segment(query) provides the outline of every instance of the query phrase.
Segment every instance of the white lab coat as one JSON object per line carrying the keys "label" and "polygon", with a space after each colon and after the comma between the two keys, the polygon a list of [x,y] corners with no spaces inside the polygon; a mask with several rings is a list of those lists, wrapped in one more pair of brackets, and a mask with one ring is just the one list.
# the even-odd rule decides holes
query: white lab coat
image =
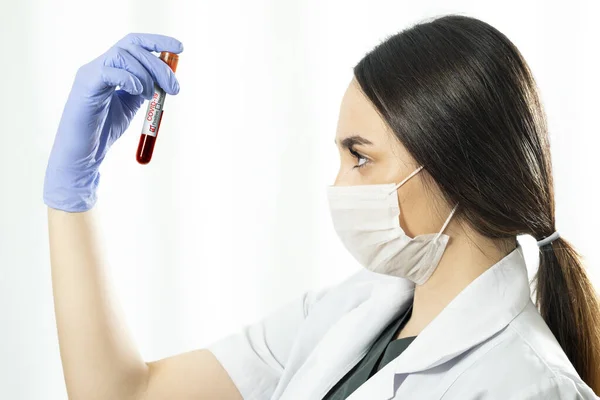
{"label": "white lab coat", "polygon": [[[459,400],[482,399],[513,400],[532,399],[600,399],[580,378],[531,301],[530,289],[522,247],[518,247],[471,283],[423,330],[404,352],[374,375],[349,396],[348,400],[428,399]],[[414,284],[405,279],[384,275],[362,269],[339,284],[306,293],[301,297],[286,304],[265,318],[211,344],[208,348],[222,364],[245,399],[302,400],[320,400],[365,354],[386,325],[405,311],[412,301]]]}

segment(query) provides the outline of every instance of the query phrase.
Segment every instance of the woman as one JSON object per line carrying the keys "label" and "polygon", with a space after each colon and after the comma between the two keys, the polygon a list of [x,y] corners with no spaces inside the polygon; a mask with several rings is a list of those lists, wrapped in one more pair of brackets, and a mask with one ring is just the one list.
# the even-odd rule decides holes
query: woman
{"label": "woman", "polygon": [[[53,284],[60,348],[68,393],[72,399],[462,399],[594,399],[600,391],[600,316],[597,298],[575,251],[555,230],[553,186],[546,121],[533,78],[519,51],[502,33],[475,18],[450,15],[413,26],[381,43],[359,62],[342,101],[335,141],[341,156],[340,172],[328,193],[334,226],[345,246],[365,268],[337,285],[309,292],[263,319],[202,349],[153,362],[144,362],[124,332],[108,296],[92,223],[99,166],[110,146],[124,131],[156,82],[170,95],[179,91],[175,75],[149,51],[183,51],[181,43],[168,36],[130,33],[107,52],[79,69],[61,120],[46,172],[44,199],[48,206]],[[540,262],[536,285],[537,308],[532,302],[522,249],[515,236],[529,233],[539,241]]]}

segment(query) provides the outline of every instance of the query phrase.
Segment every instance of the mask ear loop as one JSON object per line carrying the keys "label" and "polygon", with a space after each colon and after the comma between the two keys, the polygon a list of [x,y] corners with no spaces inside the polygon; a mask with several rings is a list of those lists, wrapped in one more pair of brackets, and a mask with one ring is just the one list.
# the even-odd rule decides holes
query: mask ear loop
{"label": "mask ear loop", "polygon": [[435,236],[434,241],[437,240],[447,226],[455,212],[458,206],[458,203],[457,203],[451,212],[449,216],[442,227],[438,234]]}
{"label": "mask ear loop", "polygon": [[388,195],[394,192],[402,185],[407,181],[413,176],[419,172],[420,170],[424,168],[424,166],[421,166],[414,171],[401,182],[400,183],[396,185],[394,189],[388,193]]}

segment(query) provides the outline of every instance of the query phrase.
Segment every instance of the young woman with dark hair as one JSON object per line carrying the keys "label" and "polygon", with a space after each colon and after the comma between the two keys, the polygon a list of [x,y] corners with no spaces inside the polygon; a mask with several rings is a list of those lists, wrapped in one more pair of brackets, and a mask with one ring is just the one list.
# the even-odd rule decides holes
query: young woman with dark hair
{"label": "young woman with dark hair", "polygon": [[[277,399],[288,400],[341,399],[361,400],[386,399],[595,399],[600,390],[600,314],[597,297],[576,251],[556,230],[552,171],[546,120],[532,74],[520,53],[507,37],[488,24],[469,16],[449,15],[415,25],[386,39],[360,60],[342,101],[335,140],[341,159],[339,174],[328,192],[333,223],[344,245],[364,268],[335,285],[308,292],[279,308],[276,312],[202,349],[145,363],[126,334],[109,298],[103,265],[93,227],[95,191],[99,181],[98,167],[111,144],[122,134],[156,82],[170,94],[178,93],[177,78],[150,51],[182,52],[181,42],[165,36],[133,33],[78,72],[57,133],[46,175],[44,198],[49,208],[50,245],[57,326],[67,388],[71,399]],[[538,241],[540,260],[535,282],[535,304],[518,235],[531,235]]]}

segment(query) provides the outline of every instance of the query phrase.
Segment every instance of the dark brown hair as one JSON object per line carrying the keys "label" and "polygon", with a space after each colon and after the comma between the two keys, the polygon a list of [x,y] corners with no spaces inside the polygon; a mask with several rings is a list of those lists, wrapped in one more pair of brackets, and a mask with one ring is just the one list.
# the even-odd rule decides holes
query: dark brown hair
{"label": "dark brown hair", "polygon": [[[475,18],[458,15],[447,15],[426,22],[422,22],[389,37],[366,55],[354,68],[354,75],[362,90],[416,161],[425,167],[442,192],[448,204],[461,203],[454,218],[460,218],[482,234],[491,238],[508,238],[527,233],[540,240],[555,232],[555,213],[551,159],[546,118],[532,73],[518,49],[506,36],[490,25]],[[600,394],[600,309],[597,296],[587,276],[580,257],[567,240],[560,238],[540,248],[540,260],[535,289],[537,304],[544,319],[583,380]]]}

